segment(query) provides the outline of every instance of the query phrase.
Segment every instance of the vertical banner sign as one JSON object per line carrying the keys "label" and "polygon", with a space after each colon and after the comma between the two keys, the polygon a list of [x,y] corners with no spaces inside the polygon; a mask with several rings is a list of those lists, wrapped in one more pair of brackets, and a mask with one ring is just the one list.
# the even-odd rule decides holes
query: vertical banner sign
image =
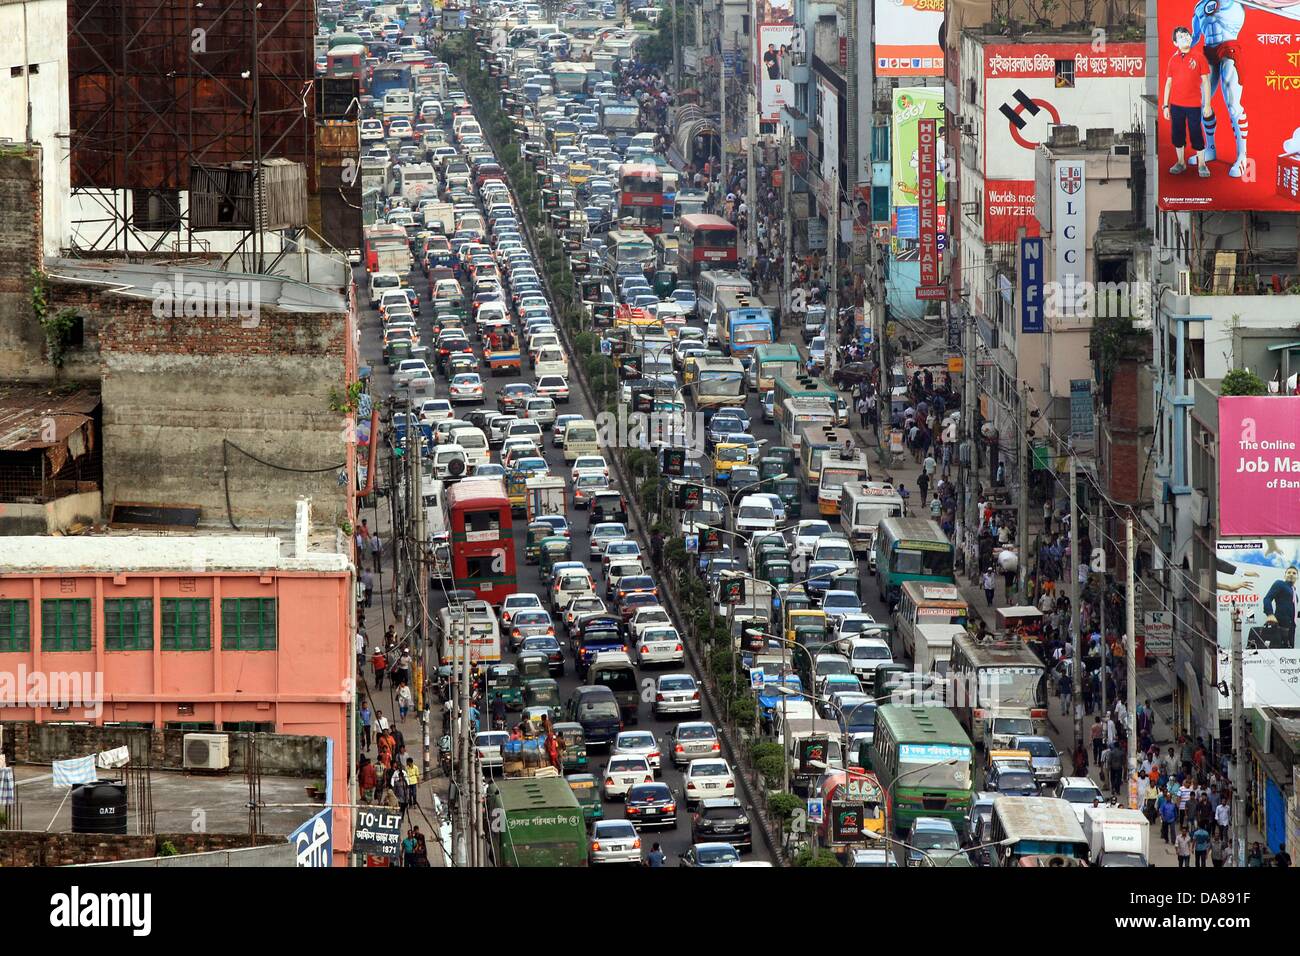
{"label": "vertical banner sign", "polygon": [[1043,242],[1041,238],[1021,238],[1020,243],[1020,312],[1022,333],[1042,333],[1044,329],[1043,300]]}
{"label": "vertical banner sign", "polygon": [[936,286],[939,282],[938,218],[936,169],[937,122],[931,118],[923,118],[918,121],[918,147],[919,243],[920,286]]}
{"label": "vertical banner sign", "polygon": [[1055,165],[1053,187],[1053,227],[1055,234],[1054,280],[1057,294],[1054,298],[1056,313],[1064,317],[1086,318],[1088,314],[1088,300],[1084,293],[1086,276],[1086,236],[1084,163],[1077,161],[1058,161]]}

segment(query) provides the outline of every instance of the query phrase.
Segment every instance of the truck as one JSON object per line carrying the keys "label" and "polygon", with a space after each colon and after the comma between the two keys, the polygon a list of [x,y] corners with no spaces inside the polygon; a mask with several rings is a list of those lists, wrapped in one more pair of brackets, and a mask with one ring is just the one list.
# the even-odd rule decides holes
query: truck
{"label": "truck", "polygon": [[1089,856],[1091,865],[1098,867],[1148,867],[1150,824],[1140,810],[1107,806],[1085,807],[1082,827],[1089,844]]}
{"label": "truck", "polygon": [[640,127],[640,108],[634,101],[618,101],[603,107],[601,118],[601,131],[607,133],[622,131],[638,131]]}
{"label": "truck", "polygon": [[953,624],[932,623],[916,625],[914,633],[914,671],[923,674],[935,672],[936,676],[946,675],[950,663],[954,639],[968,634],[964,627]]}
{"label": "truck", "polygon": [[440,231],[444,235],[450,237],[456,231],[455,208],[453,204],[444,202],[432,203],[425,202],[421,204],[421,213],[425,226],[436,231]]}
{"label": "truck", "polygon": [[561,477],[536,476],[526,479],[526,510],[528,522],[536,521],[542,515],[564,514],[567,503],[565,480]]}
{"label": "truck", "polygon": [[797,792],[807,794],[817,779],[828,770],[843,770],[843,755],[841,745],[843,734],[838,722],[818,717],[798,719],[789,719],[783,726],[785,755],[788,762],[792,789]]}
{"label": "truck", "polygon": [[494,780],[488,791],[488,819],[494,822],[490,828],[492,857],[496,866],[510,868],[584,867],[588,864],[586,826],[583,813],[572,790],[563,777],[537,776]]}

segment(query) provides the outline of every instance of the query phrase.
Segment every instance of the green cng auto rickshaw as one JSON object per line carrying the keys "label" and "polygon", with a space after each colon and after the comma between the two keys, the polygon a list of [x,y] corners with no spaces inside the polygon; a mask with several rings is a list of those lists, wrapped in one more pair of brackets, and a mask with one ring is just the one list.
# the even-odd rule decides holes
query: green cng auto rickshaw
{"label": "green cng auto rickshaw", "polygon": [[771,492],[779,497],[784,505],[787,521],[793,521],[801,518],[803,507],[798,478],[788,477],[771,482],[770,487]]}
{"label": "green cng auto rickshaw", "polygon": [[542,539],[539,545],[539,561],[541,573],[544,577],[550,574],[555,563],[568,560],[572,557],[572,548],[571,539],[563,536],[552,535]]}
{"label": "green cng auto rickshaw", "polygon": [[498,699],[503,700],[509,710],[520,710],[524,705],[524,699],[519,672],[513,664],[505,663],[497,663],[489,666],[485,673],[486,698],[489,711],[493,702]]}
{"label": "green cng auto rickshaw", "polygon": [[526,651],[519,654],[516,659],[519,678],[524,685],[530,681],[549,677],[549,659],[547,654],[539,651]]}
{"label": "green cng auto rickshaw", "polygon": [[794,629],[794,641],[802,646],[814,657],[826,649],[829,642],[825,626],[818,624],[801,624]]}
{"label": "green cng auto rickshaw", "polygon": [[786,446],[776,446],[765,449],[764,458],[777,458],[781,460],[782,466],[779,473],[783,472],[788,475],[794,476],[797,457],[793,448]]}
{"label": "green cng auto rickshaw", "polygon": [[759,459],[758,465],[760,478],[766,480],[785,473],[785,464],[782,458],[768,455]]}
{"label": "green cng auto rickshaw", "polygon": [[553,729],[563,742],[563,769],[566,774],[571,770],[584,770],[588,764],[587,750],[584,734],[580,723],[573,722],[554,723]]}
{"label": "green cng auto rickshaw", "polygon": [[566,779],[581,809],[585,820],[589,827],[593,822],[603,818],[603,808],[596,779],[593,775],[585,773],[567,775]]}
{"label": "green cng auto rickshaw", "polygon": [[655,294],[662,300],[669,299],[677,284],[677,276],[675,272],[668,270],[659,270],[654,273],[653,287]]}
{"label": "green cng auto rickshaw", "polygon": [[545,538],[553,536],[554,527],[544,522],[533,522],[528,525],[525,550],[525,561],[529,564],[539,563],[540,558],[540,544]]}
{"label": "green cng auto rickshaw", "polygon": [[558,682],[553,678],[530,678],[523,686],[524,706],[531,708],[536,707],[549,707],[553,720],[559,717],[561,712],[561,701]]}
{"label": "green cng auto rickshaw", "polygon": [[776,586],[787,585],[793,581],[793,575],[791,562],[778,553],[763,556],[759,567],[758,578]]}

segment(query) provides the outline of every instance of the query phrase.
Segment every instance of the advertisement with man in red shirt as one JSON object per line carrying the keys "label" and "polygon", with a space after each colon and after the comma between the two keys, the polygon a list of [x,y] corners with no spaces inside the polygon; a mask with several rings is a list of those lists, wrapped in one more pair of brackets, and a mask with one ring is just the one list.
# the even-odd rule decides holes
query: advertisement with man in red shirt
{"label": "advertisement with man in red shirt", "polygon": [[[1157,0],[1160,53],[1159,207],[1168,209],[1300,211],[1300,0]],[[1195,78],[1204,102],[1196,104],[1190,88]],[[1199,125],[1189,113],[1194,105],[1200,105]],[[1204,80],[1199,79],[1201,69],[1209,70]]]}

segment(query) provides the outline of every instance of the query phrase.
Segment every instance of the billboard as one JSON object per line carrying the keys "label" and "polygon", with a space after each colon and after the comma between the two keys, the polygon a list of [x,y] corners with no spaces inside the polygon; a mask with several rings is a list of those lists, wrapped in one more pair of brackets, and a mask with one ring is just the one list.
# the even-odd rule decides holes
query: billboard
{"label": "billboard", "polygon": [[1023,226],[1031,237],[1039,234],[1035,216],[1034,159],[1036,146],[1047,140],[1051,125],[1074,125],[1082,132],[1092,128],[1108,128],[1120,132],[1141,126],[1146,63],[1143,43],[1110,43],[1100,56],[1087,41],[1082,43],[990,44],[984,47],[984,94],[986,133],[984,148],[985,207],[984,238],[987,242],[1014,242],[1017,229]]}
{"label": "billboard", "polygon": [[937,177],[937,120],[925,117],[917,122],[918,133],[919,241],[920,285],[931,287],[937,285],[939,280]]}
{"label": "billboard", "polygon": [[288,836],[289,842],[294,845],[296,866],[302,868],[323,868],[332,866],[332,808],[326,808],[308,819]]}
{"label": "billboard", "polygon": [[759,75],[759,119],[763,122],[777,122],[782,106],[794,104],[794,85],[790,75],[795,58],[804,54],[804,30],[792,24],[764,23],[758,27],[757,46],[755,58]]}
{"label": "billboard", "polygon": [[[1168,172],[1176,161],[1172,122],[1158,108],[1158,205],[1167,209],[1300,211],[1300,52],[1300,4],[1295,0],[1223,0],[1215,5],[1186,0],[1157,0],[1159,66],[1158,107],[1165,104],[1164,91],[1172,65],[1209,73],[1211,117],[1200,122],[1211,176],[1202,179],[1187,153],[1188,167],[1181,175]],[[1180,26],[1190,33],[1190,49],[1182,59],[1173,36]],[[1194,146],[1197,134],[1184,125],[1181,129],[1189,149]]]}
{"label": "billboard", "polygon": [[1219,533],[1226,535],[1300,535],[1300,396],[1234,396],[1219,398],[1219,504],[1218,519]]}
{"label": "billboard", "polygon": [[[1218,653],[1218,678],[1221,688],[1231,675],[1230,650],[1235,626],[1241,629],[1243,673],[1242,703],[1246,707],[1300,708],[1300,652],[1296,650],[1297,610],[1297,580],[1300,576],[1300,538],[1259,538],[1249,539],[1218,540],[1216,550],[1216,614]],[[1221,696],[1221,707],[1231,706],[1230,697]]]}
{"label": "billboard", "polygon": [[944,0],[874,0],[876,76],[943,76],[943,50],[939,37],[944,21]]}
{"label": "billboard", "polygon": [[[836,91],[832,86],[819,76],[817,80],[819,107],[819,116],[822,133],[822,159],[820,175],[830,188],[839,167],[839,99]],[[838,207],[831,205],[832,210]]]}
{"label": "billboard", "polygon": [[1019,300],[1021,324],[1020,331],[1024,333],[1044,333],[1044,316],[1043,293],[1044,289],[1043,262],[1043,240],[1037,237],[1020,239],[1019,262],[1019,273],[1020,293]]}
{"label": "billboard", "polygon": [[1061,315],[1086,317],[1088,302],[1084,293],[1086,278],[1086,263],[1085,164],[1081,161],[1056,161],[1052,183],[1054,244],[1054,280],[1060,292],[1059,307]]}
{"label": "billboard", "polygon": [[892,250],[895,258],[914,258],[915,247],[920,238],[920,180],[921,156],[918,123],[923,119],[936,120],[935,173],[937,212],[937,230],[936,239],[940,252],[945,247],[944,224],[946,220],[946,148],[943,133],[943,89],[939,87],[908,87],[894,89],[891,119],[891,182],[890,187]]}

